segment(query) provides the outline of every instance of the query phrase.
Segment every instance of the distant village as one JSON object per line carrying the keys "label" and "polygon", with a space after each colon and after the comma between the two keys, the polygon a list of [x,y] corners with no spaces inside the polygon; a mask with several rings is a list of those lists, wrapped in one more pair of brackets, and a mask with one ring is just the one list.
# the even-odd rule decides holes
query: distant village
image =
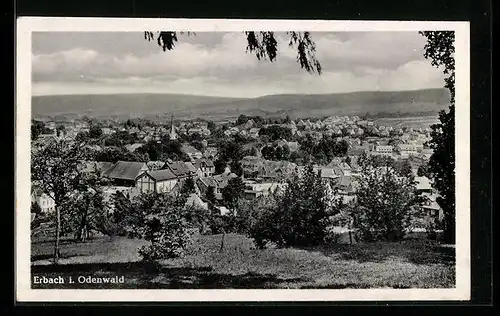
{"label": "distant village", "polygon": [[[52,121],[37,122],[41,127],[34,132],[32,126],[32,146],[34,151],[53,139],[63,139],[74,142],[93,133],[98,133],[89,147],[98,152],[105,152],[110,148],[120,147],[129,153],[107,159],[104,155],[96,161],[82,161],[82,172],[97,172],[111,183],[103,189],[107,201],[111,204],[113,194],[121,192],[130,199],[144,192],[156,191],[164,193],[179,191],[185,179],[194,178],[195,191],[187,201],[207,210],[206,196],[210,187],[218,201],[221,215],[229,211],[222,203],[221,192],[231,178],[242,177],[245,186],[244,197],[249,200],[283,189],[289,176],[296,171],[300,173],[306,166],[305,152],[313,156],[317,154],[316,146],[306,151],[305,144],[345,144],[345,148],[329,153],[329,149],[325,148],[326,155],[308,161],[314,163],[314,170],[320,172],[325,184],[336,190],[347,202],[356,199],[356,179],[360,172],[359,157],[379,157],[407,163],[415,177],[418,190],[428,195],[430,201],[421,206],[433,219],[440,220],[444,215],[435,201],[436,195],[428,178],[419,173],[419,168],[426,165],[433,152],[426,144],[430,137],[431,129],[427,127],[417,128],[400,128],[378,125],[372,121],[355,116],[333,116],[325,118],[293,119],[287,118],[276,120],[241,115],[236,121],[215,123],[203,120],[179,121],[172,117],[167,122],[159,123],[138,119],[123,121],[98,121],[87,119],[56,122]],[[241,142],[241,153],[237,165],[233,162],[221,165],[221,142],[236,140]],[[37,189],[37,183],[32,183],[32,198],[44,212],[54,211],[54,201],[46,194]],[[180,155],[154,154],[155,143],[167,146],[169,141],[179,144]]]}

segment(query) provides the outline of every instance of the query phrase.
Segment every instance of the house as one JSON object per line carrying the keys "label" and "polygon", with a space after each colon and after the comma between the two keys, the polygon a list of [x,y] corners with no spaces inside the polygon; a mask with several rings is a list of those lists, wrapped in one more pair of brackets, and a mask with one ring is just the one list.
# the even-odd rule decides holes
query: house
{"label": "house", "polygon": [[300,146],[298,142],[294,141],[296,142],[287,142],[287,145],[291,153],[292,152],[296,152],[298,151]]}
{"label": "house", "polygon": [[346,195],[353,196],[356,191],[356,182],[354,181],[354,177],[350,176],[343,176],[335,179],[333,183],[332,188],[337,189],[341,195]]}
{"label": "house", "polygon": [[102,188],[103,195],[103,199],[105,203],[109,208],[109,212],[113,212],[115,207],[113,199],[116,193],[120,193],[128,199],[131,200],[135,197],[139,195],[139,191],[136,187],[120,186],[106,186]]}
{"label": "house", "polygon": [[193,193],[188,196],[188,197],[185,204],[185,207],[190,208],[200,209],[203,210],[208,211],[208,203],[203,201],[196,193]]}
{"label": "house", "polygon": [[423,150],[422,148],[421,155],[422,155],[424,159],[429,160],[432,155],[434,151],[433,149],[428,148],[424,148]]}
{"label": "house", "polygon": [[214,191],[216,199],[222,199],[222,189],[227,186],[229,180],[233,178],[237,177],[237,175],[233,173],[228,173],[230,174],[225,174],[217,175],[209,177],[197,179],[196,184],[202,196],[205,196],[207,192],[209,187],[214,187]]}
{"label": "house", "polygon": [[422,205],[422,210],[424,214],[429,220],[435,224],[443,220],[444,216],[443,210],[442,209],[436,201],[437,195],[431,195],[433,194],[429,195],[428,194],[428,199]]}
{"label": "house", "polygon": [[215,167],[212,161],[208,159],[196,159],[193,164],[199,177],[207,177],[212,176],[215,172]]}
{"label": "house", "polygon": [[137,177],[144,171],[148,170],[147,164],[142,162],[118,161],[109,168],[103,172],[103,176],[109,178],[115,185],[124,186],[135,186],[135,181]]}
{"label": "house", "polygon": [[131,144],[124,147],[130,152],[134,152],[139,148],[143,146],[143,144],[141,143],[133,143],[135,144]]}
{"label": "house", "polygon": [[418,147],[412,144],[399,144],[397,147],[397,148],[399,152],[402,157],[408,157],[412,155],[417,155],[418,153],[417,148]]}
{"label": "house", "polygon": [[178,161],[174,161],[168,160],[165,164],[162,169],[169,169],[176,177],[180,179],[182,178],[186,178],[190,176],[195,176],[196,174],[196,169],[194,168],[190,168],[187,164],[186,162]]}
{"label": "house", "polygon": [[88,173],[88,174],[96,172],[100,174],[102,176],[106,170],[108,170],[114,164],[111,162],[105,162],[89,161],[85,161],[81,163],[79,167],[81,172],[84,173]]}
{"label": "house", "polygon": [[206,148],[203,154],[203,157],[207,158],[212,159],[217,157],[218,149],[215,147],[206,147]]}
{"label": "house", "polygon": [[105,135],[109,135],[114,133],[115,131],[113,129],[109,128],[103,128],[101,129],[103,134]]}
{"label": "house", "polygon": [[377,145],[376,147],[375,145],[374,151],[373,153],[377,155],[390,156],[392,156],[393,148],[393,146],[387,145]]}
{"label": "house", "polygon": [[160,170],[150,171],[145,171],[136,178],[136,186],[140,192],[149,192],[153,191],[157,193],[162,193],[171,192],[178,182],[178,178],[168,169],[164,169]]}
{"label": "house", "polygon": [[165,164],[164,162],[160,161],[148,161],[147,163],[148,169],[152,171],[157,170],[158,170],[162,169]]}
{"label": "house", "polygon": [[56,211],[55,210],[55,201],[47,194],[43,192],[37,188],[34,188],[31,196],[31,200],[39,205],[40,208],[42,213],[47,213]]}
{"label": "house", "polygon": [[261,196],[267,196],[272,193],[277,192],[283,192],[286,187],[286,183],[272,182],[268,182],[260,183],[253,181],[246,181],[244,194],[246,199],[251,200]]}
{"label": "house", "polygon": [[418,192],[432,194],[433,192],[430,179],[426,177],[415,177],[416,184],[416,188]]}
{"label": "house", "polygon": [[188,135],[192,135],[196,134],[203,135],[203,130],[200,128],[191,128],[187,131]]}
{"label": "house", "polygon": [[202,158],[203,155],[202,155],[201,151],[197,150],[197,149],[190,145],[184,144],[182,147],[182,151],[192,160]]}
{"label": "house", "polygon": [[184,162],[184,163],[189,170],[189,171],[191,175],[192,176],[197,175],[197,169],[194,164],[193,162]]}

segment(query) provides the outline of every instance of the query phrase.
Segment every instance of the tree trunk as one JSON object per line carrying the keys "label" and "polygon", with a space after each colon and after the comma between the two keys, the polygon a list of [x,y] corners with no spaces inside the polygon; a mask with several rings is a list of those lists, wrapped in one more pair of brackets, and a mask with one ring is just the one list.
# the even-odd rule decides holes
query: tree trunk
{"label": "tree trunk", "polygon": [[445,215],[444,221],[445,220],[443,239],[444,243],[449,244],[455,244],[456,240],[455,239],[455,230],[456,228],[455,217],[450,215]]}
{"label": "tree trunk", "polygon": [[55,207],[56,213],[56,232],[54,250],[54,256],[53,261],[54,259],[54,264],[57,264],[59,260],[60,254],[59,244],[60,242],[61,220],[60,215],[60,207],[56,205]]}
{"label": "tree trunk", "polygon": [[225,235],[225,230],[224,232],[223,230],[221,239],[221,243],[220,247],[219,252],[222,252],[224,247]]}

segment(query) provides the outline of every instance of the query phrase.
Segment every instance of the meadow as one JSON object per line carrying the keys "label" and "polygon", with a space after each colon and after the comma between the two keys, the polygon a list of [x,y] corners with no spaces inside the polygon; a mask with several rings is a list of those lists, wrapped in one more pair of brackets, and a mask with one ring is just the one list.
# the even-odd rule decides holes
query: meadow
{"label": "meadow", "polygon": [[[52,265],[49,260],[53,250],[53,241],[32,240],[32,276],[82,276],[105,277],[124,276],[125,282],[121,284],[60,284],[56,288],[123,288],[192,289],[196,288],[211,289],[247,289],[264,288],[285,289],[324,288],[328,289],[359,288],[453,288],[455,283],[455,261],[454,248],[444,247],[437,242],[419,238],[405,240],[401,242],[385,242],[353,244],[335,244],[303,249],[293,248],[260,250],[255,248],[251,240],[244,236],[235,234],[225,235],[224,249],[220,252],[221,235],[197,235],[182,258],[165,260],[157,264],[148,264],[141,262],[136,250],[147,243],[140,240],[129,239],[122,237],[99,237],[83,243],[78,243],[68,240],[62,241],[60,264]],[[53,285],[38,285],[32,288],[54,288]]]}

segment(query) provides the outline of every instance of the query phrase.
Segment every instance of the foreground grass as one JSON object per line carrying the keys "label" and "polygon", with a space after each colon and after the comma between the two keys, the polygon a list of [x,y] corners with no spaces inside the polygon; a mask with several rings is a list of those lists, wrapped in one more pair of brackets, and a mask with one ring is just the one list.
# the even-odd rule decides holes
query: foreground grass
{"label": "foreground grass", "polygon": [[[454,248],[442,248],[438,244],[423,240],[410,240],[399,243],[379,243],[348,245],[334,245],[305,249],[255,249],[250,239],[240,235],[226,235],[224,251],[219,252],[221,235],[196,237],[184,256],[180,258],[162,261],[158,266],[148,265],[138,262],[137,249],[146,243],[142,241],[122,238],[102,238],[85,243],[63,242],[61,264],[57,266],[47,265],[47,261],[35,261],[32,267],[32,274],[40,276],[86,276],[103,277],[124,276],[125,283],[112,285],[94,284],[68,284],[58,285],[59,288],[385,288],[454,288],[455,275]],[[52,243],[36,243],[32,244],[32,260],[50,256],[52,249]],[[49,285],[34,285],[35,288],[55,287]]]}

